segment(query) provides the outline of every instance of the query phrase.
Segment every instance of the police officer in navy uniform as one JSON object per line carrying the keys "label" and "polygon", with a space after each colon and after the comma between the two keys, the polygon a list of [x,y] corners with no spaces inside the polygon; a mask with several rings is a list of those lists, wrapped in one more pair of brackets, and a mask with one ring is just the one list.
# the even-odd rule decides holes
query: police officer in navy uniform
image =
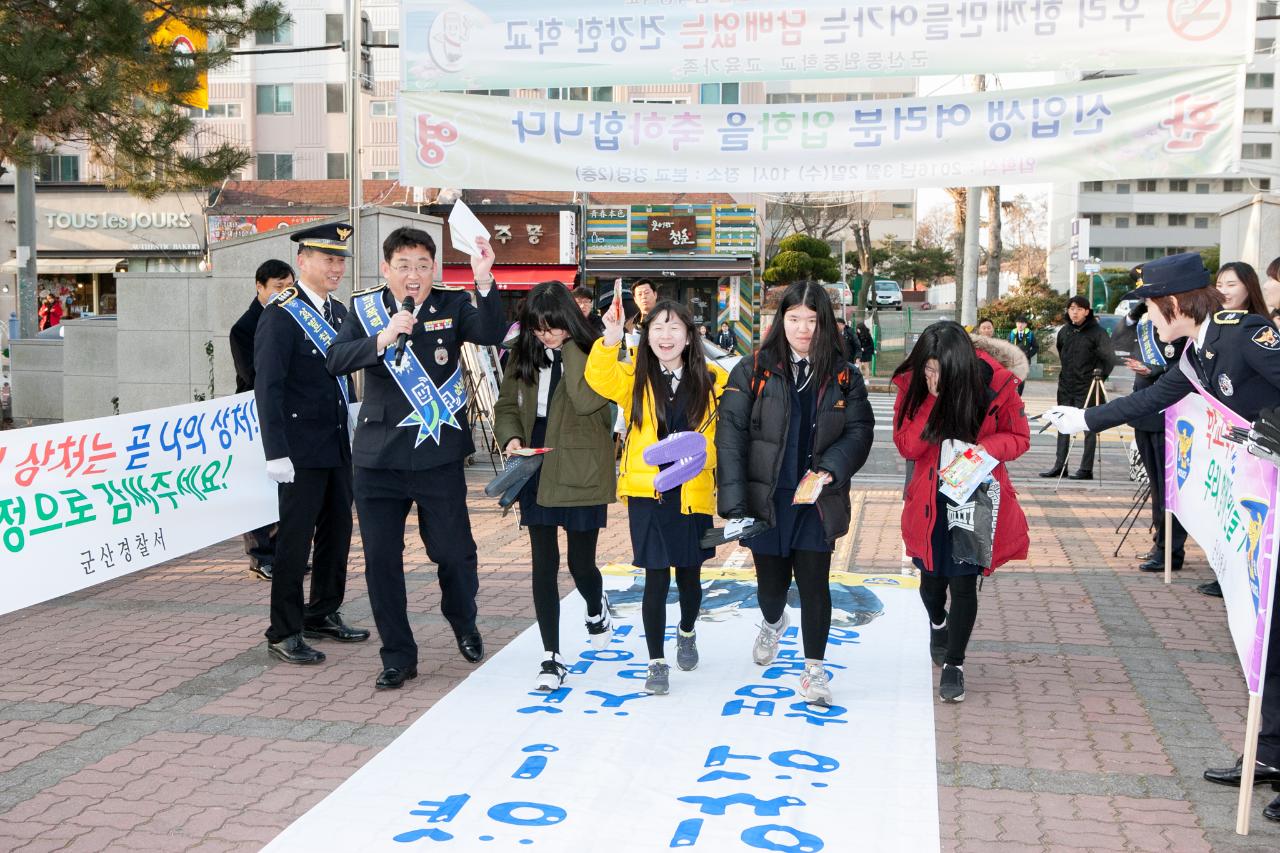
{"label": "police officer in navy uniform", "polygon": [[[419,530],[429,558],[438,565],[442,611],[453,630],[463,657],[474,664],[483,657],[483,641],[476,627],[477,551],[470,527],[463,459],[475,452],[465,407],[454,414],[459,428],[439,423],[438,439],[427,435],[419,444],[419,427],[400,425],[414,410],[381,357],[405,332],[408,345],[434,384],[445,387],[458,368],[463,342],[498,346],[506,330],[500,298],[491,273],[494,257],[487,240],[477,239],[478,254],[471,258],[478,299],[475,307],[466,292],[433,286],[436,247],[430,234],[413,228],[399,228],[384,240],[381,270],[385,284],[353,296],[353,317],[343,328],[328,357],[329,372],[340,377],[365,368],[365,390],[354,444],[355,496],[364,547],[369,598],[380,637],[383,669],[374,686],[390,690],[417,676],[418,650],[408,619],[403,561],[405,520],[411,504],[417,503]],[[367,293],[380,300],[391,318],[385,328],[372,337],[359,313]],[[413,311],[403,309],[406,297],[412,300]]]}
{"label": "police officer in navy uniform", "polygon": [[[279,519],[271,594],[270,625],[266,633],[269,654],[291,664],[317,664],[326,658],[303,638],[328,638],[352,643],[368,639],[370,631],[345,625],[339,610],[344,598],[347,564],[352,528],[352,476],[347,404],[339,382],[347,383],[348,400],[353,392],[347,379],[336,380],[326,369],[325,352],[307,334],[286,304],[297,299],[337,330],[347,317],[346,307],[331,294],[340,286],[349,252],[346,244],[351,228],[342,222],[304,230],[290,236],[298,245],[298,285],[285,290],[264,309],[256,329],[254,350],[255,394],[268,476],[279,484]],[[308,553],[312,553],[310,600],[304,607],[303,583]]]}
{"label": "police officer in navy uniform", "polygon": [[[255,274],[255,297],[242,315],[231,328],[229,334],[229,346],[236,373],[236,394],[253,390],[255,381],[254,356],[254,342],[257,325],[268,302],[283,290],[296,284],[292,268],[286,262],[271,258],[260,265]],[[246,552],[250,561],[250,572],[260,578],[269,581],[273,570],[277,524],[271,523],[242,534]]]}
{"label": "police officer in navy uniform", "polygon": [[[1198,253],[1182,253],[1147,263],[1142,270],[1143,285],[1128,296],[1147,300],[1148,314],[1162,340],[1188,339],[1186,358],[1200,386],[1219,402],[1249,422],[1256,421],[1263,409],[1280,405],[1280,335],[1267,318],[1244,311],[1219,310],[1222,302]],[[1180,364],[1174,364],[1151,386],[1088,411],[1058,406],[1045,414],[1060,432],[1099,431],[1166,408],[1196,390]],[[1262,719],[1254,778],[1255,784],[1280,783],[1280,615],[1280,608],[1273,607],[1263,693]],[[1205,779],[1219,784],[1240,786],[1242,769],[1240,760],[1234,767],[1205,770]],[[1263,810],[1265,818],[1280,822],[1280,795]]]}

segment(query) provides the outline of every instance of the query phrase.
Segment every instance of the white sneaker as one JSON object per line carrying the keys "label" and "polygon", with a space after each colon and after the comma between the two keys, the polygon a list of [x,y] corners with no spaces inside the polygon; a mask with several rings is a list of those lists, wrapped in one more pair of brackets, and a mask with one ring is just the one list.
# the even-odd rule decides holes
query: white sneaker
{"label": "white sneaker", "polygon": [[542,661],[541,669],[536,679],[536,689],[545,692],[553,692],[561,687],[567,675],[567,669],[560,661],[553,657]]}
{"label": "white sneaker", "polygon": [[767,622],[761,622],[760,630],[753,647],[753,660],[757,665],[765,666],[773,662],[776,657],[780,638],[789,625],[789,620],[785,609],[777,628],[770,627]]}
{"label": "white sneaker", "polygon": [[805,670],[801,680],[801,693],[804,699],[808,703],[829,707],[832,703],[832,695],[829,685],[829,677],[824,667],[820,664],[810,664]]}
{"label": "white sneaker", "polygon": [[611,641],[613,629],[607,594],[602,597],[602,610],[600,618],[593,621],[589,616],[585,622],[588,635],[589,644],[597,651],[607,648]]}

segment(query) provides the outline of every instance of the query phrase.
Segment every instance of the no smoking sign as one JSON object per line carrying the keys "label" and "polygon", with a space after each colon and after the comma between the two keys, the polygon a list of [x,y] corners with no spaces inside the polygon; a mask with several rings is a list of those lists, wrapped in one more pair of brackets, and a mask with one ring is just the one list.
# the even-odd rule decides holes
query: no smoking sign
{"label": "no smoking sign", "polygon": [[1168,0],[1168,21],[1174,34],[1187,41],[1196,42],[1206,41],[1220,34],[1230,21],[1232,13],[1232,0]]}

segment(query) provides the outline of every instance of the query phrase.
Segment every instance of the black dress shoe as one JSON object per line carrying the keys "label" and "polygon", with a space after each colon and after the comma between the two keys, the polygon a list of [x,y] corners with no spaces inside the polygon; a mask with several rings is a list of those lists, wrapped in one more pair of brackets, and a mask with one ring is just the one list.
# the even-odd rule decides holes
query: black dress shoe
{"label": "black dress shoe", "polygon": [[1197,586],[1196,591],[1207,596],[1220,598],[1224,597],[1218,580],[1214,580]]}
{"label": "black dress shoe", "polygon": [[479,662],[484,656],[483,641],[479,632],[474,630],[458,636],[458,647],[462,655],[468,662],[475,663]]}
{"label": "black dress shoe", "polygon": [[388,667],[381,672],[375,683],[376,689],[399,689],[406,680],[415,679],[418,674],[417,668],[414,666],[403,669]]}
{"label": "black dress shoe", "polygon": [[1276,796],[1264,809],[1262,813],[1265,818],[1272,821],[1280,822],[1280,796]]}
{"label": "black dress shoe", "polygon": [[1045,478],[1054,478],[1059,477],[1063,474],[1064,466],[1058,466],[1046,471],[1039,472],[1039,476]]}
{"label": "black dress shoe", "polygon": [[[1137,566],[1139,570],[1145,572],[1164,572],[1164,556],[1162,552],[1161,554],[1149,558]],[[1171,561],[1171,571],[1179,571],[1183,568],[1184,555],[1175,552],[1172,556]]]}
{"label": "black dress shoe", "polygon": [[1078,470],[1067,475],[1068,479],[1075,480],[1093,480],[1093,475],[1092,471]]}
{"label": "black dress shoe", "polygon": [[[1218,784],[1239,787],[1241,783],[1242,769],[1242,759],[1238,759],[1234,766],[1230,768],[1207,769],[1203,775],[1206,780]],[[1280,782],[1280,768],[1270,766],[1258,761],[1255,766],[1254,777],[1254,784],[1275,783]],[[1278,805],[1273,802],[1272,806]]]}
{"label": "black dress shoe", "polygon": [[367,640],[370,635],[370,630],[352,627],[343,622],[339,611],[325,617],[320,623],[304,626],[304,636],[308,638],[328,638],[344,642],[359,642]]}
{"label": "black dress shoe", "polygon": [[323,653],[316,650],[307,644],[301,635],[294,634],[278,642],[268,642],[268,653],[284,662],[295,664],[317,664],[324,661],[326,657]]}
{"label": "black dress shoe", "polygon": [[249,570],[251,574],[263,580],[269,581],[272,579],[273,567],[271,563],[251,563]]}

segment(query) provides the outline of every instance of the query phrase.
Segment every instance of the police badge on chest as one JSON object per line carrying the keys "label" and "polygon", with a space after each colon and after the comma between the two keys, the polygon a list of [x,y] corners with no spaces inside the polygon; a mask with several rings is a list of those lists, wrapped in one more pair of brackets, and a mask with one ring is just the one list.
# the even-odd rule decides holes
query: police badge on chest
{"label": "police badge on chest", "polygon": [[1230,377],[1224,373],[1218,376],[1218,386],[1220,391],[1225,398],[1233,395],[1234,389]]}
{"label": "police badge on chest", "polygon": [[448,350],[443,346],[438,346],[434,352],[434,359],[437,364],[443,366],[448,362]]}

